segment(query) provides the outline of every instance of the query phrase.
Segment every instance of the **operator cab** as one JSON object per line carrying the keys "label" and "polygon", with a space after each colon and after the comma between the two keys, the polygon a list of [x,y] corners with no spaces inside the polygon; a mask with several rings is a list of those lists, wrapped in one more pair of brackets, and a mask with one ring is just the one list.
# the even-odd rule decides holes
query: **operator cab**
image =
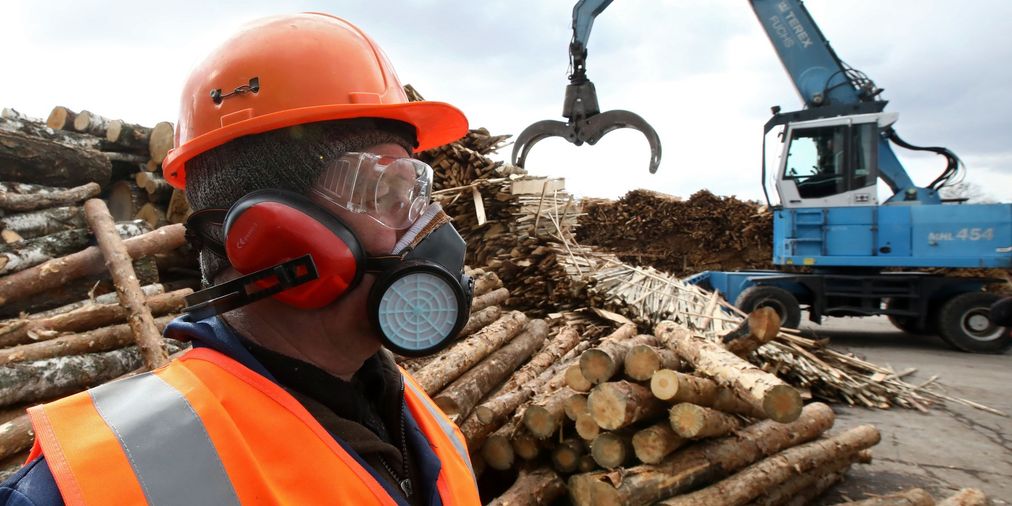
{"label": "operator cab", "polygon": [[894,123],[898,117],[895,113],[875,113],[826,118],[788,123],[784,135],[784,143],[776,184],[783,208],[867,206],[877,205],[878,153],[881,129]]}

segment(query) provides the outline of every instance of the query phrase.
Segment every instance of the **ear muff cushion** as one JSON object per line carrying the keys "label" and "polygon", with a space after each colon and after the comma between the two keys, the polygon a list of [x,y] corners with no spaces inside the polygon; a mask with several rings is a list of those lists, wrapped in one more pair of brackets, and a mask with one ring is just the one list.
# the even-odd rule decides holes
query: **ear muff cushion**
{"label": "ear muff cushion", "polygon": [[299,194],[280,190],[262,190],[246,195],[228,211],[225,221],[225,249],[230,262],[241,274],[248,274],[307,254],[311,254],[319,275],[319,279],[282,292],[273,297],[298,308],[313,309],[327,305],[352,288],[361,280],[365,256],[360,242],[351,230],[338,219]]}

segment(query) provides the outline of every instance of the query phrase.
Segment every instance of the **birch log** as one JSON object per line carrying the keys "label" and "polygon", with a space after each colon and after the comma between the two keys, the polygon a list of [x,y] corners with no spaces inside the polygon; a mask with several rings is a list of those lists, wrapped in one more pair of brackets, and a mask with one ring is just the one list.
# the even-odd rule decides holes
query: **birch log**
{"label": "birch log", "polygon": [[103,186],[109,183],[112,171],[111,162],[101,152],[89,149],[75,147],[26,135],[22,133],[0,130],[0,180],[60,187],[74,187],[93,182]]}
{"label": "birch log", "polygon": [[66,206],[79,203],[100,193],[101,188],[98,184],[93,182],[70,188],[59,188],[32,184],[0,182],[0,209],[15,212],[27,212],[61,206]]}
{"label": "birch log", "polygon": [[[90,247],[82,251],[50,261],[5,277],[0,278],[0,305],[9,304],[17,300],[25,299],[85,276],[100,273],[105,269],[104,260],[98,247]],[[177,224],[161,228],[143,235],[123,241],[129,256],[135,259],[157,253],[170,251],[185,244],[184,229],[183,225]]]}

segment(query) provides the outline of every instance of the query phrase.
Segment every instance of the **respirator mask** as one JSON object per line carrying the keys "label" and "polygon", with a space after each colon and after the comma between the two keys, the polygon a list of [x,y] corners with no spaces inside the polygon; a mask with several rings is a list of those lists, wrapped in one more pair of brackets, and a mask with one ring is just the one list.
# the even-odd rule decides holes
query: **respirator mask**
{"label": "respirator mask", "polygon": [[206,209],[193,213],[187,221],[187,235],[196,247],[204,247],[226,259],[243,276],[189,295],[185,311],[195,319],[204,319],[270,296],[297,308],[318,310],[357,287],[366,272],[377,276],[368,296],[368,315],[386,347],[404,356],[428,355],[449,345],[468,319],[474,282],[464,271],[465,243],[438,204],[431,203],[432,168],[417,159],[384,157],[368,153],[347,153],[328,164],[309,193],[347,211],[369,217],[381,227],[405,231],[389,255],[368,255],[356,234],[342,220],[307,196],[284,190],[259,190],[242,197],[229,209]]}

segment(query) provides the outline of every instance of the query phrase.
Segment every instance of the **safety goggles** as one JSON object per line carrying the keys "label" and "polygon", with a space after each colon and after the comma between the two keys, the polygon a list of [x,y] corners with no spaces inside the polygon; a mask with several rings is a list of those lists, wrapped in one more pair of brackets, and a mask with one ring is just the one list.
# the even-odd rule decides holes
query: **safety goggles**
{"label": "safety goggles", "polygon": [[367,215],[377,222],[391,229],[405,229],[418,219],[430,202],[433,172],[430,166],[416,159],[382,156],[370,153],[348,152],[328,164],[312,188],[315,194],[350,212]]}

